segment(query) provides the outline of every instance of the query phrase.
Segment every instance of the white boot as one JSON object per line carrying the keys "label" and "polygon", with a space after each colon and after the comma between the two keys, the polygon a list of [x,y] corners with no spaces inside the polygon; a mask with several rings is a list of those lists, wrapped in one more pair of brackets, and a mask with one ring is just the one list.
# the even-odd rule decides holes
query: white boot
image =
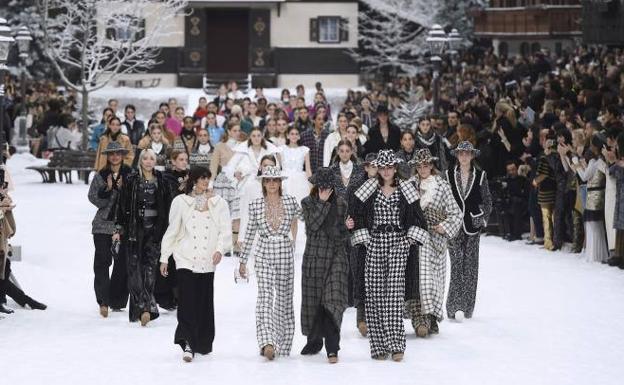
{"label": "white boot", "polygon": [[454,317],[456,321],[460,323],[464,321],[465,317],[464,312],[460,310],[458,311],[456,311]]}

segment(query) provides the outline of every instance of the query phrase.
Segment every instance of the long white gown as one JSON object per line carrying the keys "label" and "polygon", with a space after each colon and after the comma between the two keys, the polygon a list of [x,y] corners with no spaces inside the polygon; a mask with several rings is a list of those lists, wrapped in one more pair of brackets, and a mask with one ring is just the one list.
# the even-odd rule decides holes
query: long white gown
{"label": "long white gown", "polygon": [[309,152],[309,148],[305,146],[299,146],[295,148],[283,146],[280,149],[284,175],[289,176],[283,183],[284,193],[295,197],[298,203],[301,204],[302,199],[309,195],[311,186],[304,170],[305,157]]}
{"label": "long white gown", "polygon": [[[239,240],[244,240],[248,221],[249,203],[255,199],[262,197],[262,189],[261,184],[257,178],[261,160],[266,155],[275,155],[280,151],[273,144],[266,142],[267,148],[262,148],[260,152],[256,155],[251,147],[245,141],[235,147],[233,156],[223,170],[226,176],[235,183],[237,193],[240,199],[240,217]],[[237,181],[233,174],[240,171],[243,177],[242,181]],[[276,155],[277,167],[280,166]]]}

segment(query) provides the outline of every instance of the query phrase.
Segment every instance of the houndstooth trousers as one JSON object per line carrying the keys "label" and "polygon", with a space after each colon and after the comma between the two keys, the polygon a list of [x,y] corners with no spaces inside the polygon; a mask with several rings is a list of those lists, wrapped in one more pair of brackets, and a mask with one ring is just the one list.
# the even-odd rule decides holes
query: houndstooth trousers
{"label": "houndstooth trousers", "polygon": [[[371,353],[372,357],[398,352],[404,352],[406,345],[403,317],[405,289],[405,275],[409,245],[405,233],[372,231],[366,260],[365,273],[366,302],[365,309]],[[376,196],[374,221],[376,226],[387,224],[399,225],[398,197],[400,193],[398,190],[387,199],[381,192]]]}
{"label": "houndstooth trousers", "polygon": [[451,264],[451,273],[449,291],[446,304],[447,312],[449,318],[454,318],[455,311],[463,311],[467,318],[471,318],[475,306],[478,276],[479,258],[479,250],[480,234],[468,235],[462,230],[458,235],[449,242],[449,252]]}

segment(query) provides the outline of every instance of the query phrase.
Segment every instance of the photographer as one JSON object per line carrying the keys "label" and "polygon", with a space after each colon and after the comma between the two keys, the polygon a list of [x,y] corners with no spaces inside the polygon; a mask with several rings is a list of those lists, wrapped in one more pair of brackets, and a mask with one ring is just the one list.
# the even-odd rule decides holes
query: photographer
{"label": "photographer", "polygon": [[510,160],[506,164],[506,176],[502,179],[503,197],[501,216],[502,226],[504,235],[503,238],[509,241],[521,240],[521,236],[525,227],[525,215],[528,209],[527,205],[529,193],[529,186],[527,178],[519,172],[519,167],[523,168],[522,172],[527,172],[526,165],[518,167],[515,161]]}

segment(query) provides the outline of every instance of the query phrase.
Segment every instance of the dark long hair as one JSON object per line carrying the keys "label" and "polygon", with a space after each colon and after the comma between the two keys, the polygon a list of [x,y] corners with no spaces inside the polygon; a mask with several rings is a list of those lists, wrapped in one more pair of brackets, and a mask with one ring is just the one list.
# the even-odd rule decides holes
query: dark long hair
{"label": "dark long hair", "polygon": [[[398,186],[400,177],[399,174],[397,165],[394,165],[395,173],[391,187],[396,187]],[[380,171],[379,170],[376,176],[380,187],[384,185],[384,181]]]}
{"label": "dark long hair", "polygon": [[[112,116],[106,123],[106,128],[103,134],[103,136],[109,135],[112,134],[109,125],[110,127],[110,123],[114,120],[117,120],[121,127],[121,120],[116,116]],[[120,126],[120,132],[119,130],[118,134],[121,134],[121,128]]]}
{"label": "dark long hair", "polygon": [[194,187],[198,180],[202,178],[206,178],[210,179],[212,175],[209,169],[205,167],[199,166],[193,166],[190,170],[188,175],[188,179],[186,183],[185,193],[190,194],[193,190]]}
{"label": "dark long hair", "polygon": [[263,130],[258,127],[253,127],[249,134],[249,138],[247,142],[248,147],[250,147],[252,146],[251,135],[252,132],[256,131],[260,132],[262,136],[261,143],[262,144],[260,144],[262,148],[267,149],[267,146],[265,138],[262,131]]}
{"label": "dark long hair", "polygon": [[356,152],[357,154],[357,149],[354,150],[354,145],[347,139],[343,139],[338,142],[338,143],[336,147],[335,155],[331,162],[333,164],[340,161],[340,158],[338,154],[339,148],[344,145],[349,147],[350,149],[351,147],[352,153],[350,159],[354,164],[357,163],[357,159]]}

